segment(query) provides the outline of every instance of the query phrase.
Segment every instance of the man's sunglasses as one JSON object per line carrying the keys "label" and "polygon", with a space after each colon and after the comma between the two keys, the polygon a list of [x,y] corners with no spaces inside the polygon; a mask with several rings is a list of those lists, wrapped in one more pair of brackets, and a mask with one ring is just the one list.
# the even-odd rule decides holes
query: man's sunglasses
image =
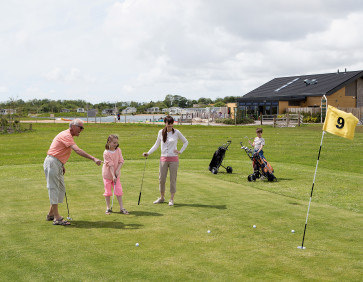
{"label": "man's sunglasses", "polygon": [[78,126],[82,131],[84,128],[84,127],[79,125],[75,125]]}

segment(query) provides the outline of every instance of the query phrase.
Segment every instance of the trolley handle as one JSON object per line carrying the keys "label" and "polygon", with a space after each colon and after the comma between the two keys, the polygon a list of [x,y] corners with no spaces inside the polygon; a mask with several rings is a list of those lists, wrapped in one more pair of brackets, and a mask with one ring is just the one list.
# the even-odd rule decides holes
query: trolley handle
{"label": "trolley handle", "polygon": [[245,150],[247,153],[252,153],[252,149],[246,146],[243,146],[242,140],[240,143],[241,147],[241,149]]}
{"label": "trolley handle", "polygon": [[229,145],[233,142],[230,140],[229,139],[226,143],[226,149],[228,149]]}

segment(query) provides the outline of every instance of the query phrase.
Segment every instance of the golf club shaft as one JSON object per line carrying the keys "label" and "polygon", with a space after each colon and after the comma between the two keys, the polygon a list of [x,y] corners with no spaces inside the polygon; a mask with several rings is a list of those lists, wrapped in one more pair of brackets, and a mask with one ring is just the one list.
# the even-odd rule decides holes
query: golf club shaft
{"label": "golf club shaft", "polygon": [[112,198],[111,211],[113,207],[114,198],[115,188],[115,183],[117,182],[113,182],[113,194]]}
{"label": "golf club shaft", "polygon": [[138,206],[140,203],[141,196],[141,192],[140,190],[138,201]]}
{"label": "golf club shaft", "polygon": [[139,205],[140,203],[142,190],[144,177],[145,173],[146,165],[147,158],[146,156],[145,161],[143,174],[142,181],[139,195],[138,204]]}
{"label": "golf club shaft", "polygon": [[65,191],[65,195],[67,207],[68,215],[67,219],[69,219],[70,218],[69,209],[67,197],[67,195]]}

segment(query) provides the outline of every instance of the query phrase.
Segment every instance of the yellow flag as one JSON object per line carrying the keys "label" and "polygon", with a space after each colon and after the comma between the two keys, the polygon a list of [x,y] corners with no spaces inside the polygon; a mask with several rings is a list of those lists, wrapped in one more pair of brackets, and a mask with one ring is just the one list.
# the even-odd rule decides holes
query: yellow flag
{"label": "yellow flag", "polygon": [[328,108],[323,128],[324,131],[346,138],[353,140],[356,126],[359,120],[351,113],[347,113],[329,105],[328,104]]}

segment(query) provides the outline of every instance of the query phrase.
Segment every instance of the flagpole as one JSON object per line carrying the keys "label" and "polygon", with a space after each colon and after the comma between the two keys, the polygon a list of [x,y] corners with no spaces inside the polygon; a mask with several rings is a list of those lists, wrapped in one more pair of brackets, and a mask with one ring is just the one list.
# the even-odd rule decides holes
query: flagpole
{"label": "flagpole", "polygon": [[300,249],[305,249],[304,244],[304,242],[306,231],[308,219],[310,207],[311,202],[312,198],[315,181],[318,165],[320,157],[321,150],[323,141],[323,136],[324,138],[325,131],[323,131],[318,156],[315,170],[313,182],[311,191],[309,203],[307,213],[306,219],[303,236],[302,242],[301,246],[296,247]]}

